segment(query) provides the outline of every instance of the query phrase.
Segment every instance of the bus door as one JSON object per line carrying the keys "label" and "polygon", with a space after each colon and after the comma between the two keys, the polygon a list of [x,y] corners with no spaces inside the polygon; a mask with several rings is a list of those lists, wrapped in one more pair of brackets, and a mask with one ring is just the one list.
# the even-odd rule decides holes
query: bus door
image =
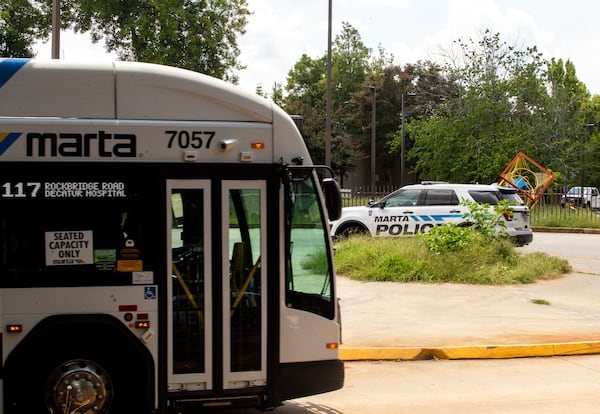
{"label": "bus door", "polygon": [[230,389],[266,385],[266,307],[267,303],[266,274],[266,186],[264,181],[224,181],[222,185],[222,195],[223,227],[222,232],[223,246],[222,285],[223,299],[223,388]]}
{"label": "bus door", "polygon": [[213,376],[212,341],[213,321],[211,259],[212,255],[210,205],[211,186],[209,180],[167,180],[167,262],[169,266],[167,273],[167,290],[170,303],[168,311],[168,355],[169,391],[188,391],[209,390],[213,389]]}
{"label": "bus door", "polygon": [[[266,276],[266,183],[262,181],[168,180],[167,187],[169,261],[171,270],[168,296],[171,302],[169,316],[169,391],[226,390],[266,385]],[[211,202],[211,194],[222,194],[218,203]],[[217,257],[221,257],[220,267],[210,262]],[[219,191],[214,191],[211,186],[219,186]],[[213,244],[218,240],[222,241],[220,245]]]}

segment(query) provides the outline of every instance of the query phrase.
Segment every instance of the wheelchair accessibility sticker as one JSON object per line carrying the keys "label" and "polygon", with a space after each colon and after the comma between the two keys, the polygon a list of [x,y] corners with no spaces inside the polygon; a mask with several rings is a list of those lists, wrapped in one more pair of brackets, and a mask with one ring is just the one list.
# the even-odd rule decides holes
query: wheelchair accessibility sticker
{"label": "wheelchair accessibility sticker", "polygon": [[155,286],[148,286],[144,287],[144,299],[147,300],[156,300],[157,298],[157,287]]}

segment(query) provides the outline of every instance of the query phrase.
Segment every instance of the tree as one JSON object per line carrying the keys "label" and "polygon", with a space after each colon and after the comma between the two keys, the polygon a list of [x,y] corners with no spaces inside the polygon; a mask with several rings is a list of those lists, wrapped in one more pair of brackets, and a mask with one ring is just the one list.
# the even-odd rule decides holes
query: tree
{"label": "tree", "polygon": [[[597,160],[600,160],[600,95],[594,95],[591,99],[584,102],[582,109],[584,116],[583,132],[582,141],[584,145],[585,160],[585,175],[584,179],[587,185],[595,185],[600,182],[600,167]],[[572,182],[570,184],[581,185],[580,178],[576,184]]]}
{"label": "tree", "polygon": [[[445,72],[439,64],[429,61],[418,61],[417,63],[405,65],[403,69],[397,68],[396,73],[392,72],[394,82],[384,82],[384,90],[394,90],[393,85],[397,86],[393,106],[397,108],[396,116],[398,121],[398,126],[392,134],[388,133],[388,152],[392,158],[396,155],[401,156],[404,151],[407,170],[415,170],[417,158],[408,156],[413,147],[412,131],[421,129],[414,125],[419,122],[426,123],[433,117],[440,115],[440,111],[445,103],[457,98],[462,92],[456,81]],[[410,183],[413,179],[406,177]],[[404,130],[401,128],[404,121]],[[403,180],[401,184],[407,184]],[[387,69],[384,73],[388,73]]]}
{"label": "tree", "polygon": [[[333,123],[332,128],[332,169],[342,177],[354,168],[356,159],[363,157],[361,135],[365,131],[352,120],[352,114],[356,113],[356,107],[359,103],[354,98],[354,93],[365,85],[365,77],[368,72],[369,49],[364,46],[357,30],[347,23],[343,23],[342,33],[336,36],[332,50],[332,71],[334,88],[332,92]],[[304,119],[303,134],[314,162],[324,163],[325,131],[326,76],[327,62],[325,55],[315,59],[303,54],[288,74],[286,88],[287,95],[284,100],[284,107],[288,113],[302,115]]]}
{"label": "tree", "polygon": [[416,163],[416,169],[422,178],[446,180],[458,182],[492,182],[518,152],[530,149],[532,144],[525,138],[532,136],[531,126],[535,117],[543,116],[544,111],[545,95],[543,71],[544,62],[535,47],[520,49],[501,41],[499,35],[485,31],[479,41],[456,41],[462,52],[460,66],[455,59],[446,65],[445,69],[462,92],[454,98],[445,101],[436,115],[429,119],[417,121],[410,128],[415,144],[411,155]]}
{"label": "tree", "polygon": [[32,46],[37,39],[43,40],[47,39],[50,31],[50,13],[47,7],[43,4],[33,4],[27,0],[3,0],[0,4],[0,56],[7,57],[34,57],[34,52]]}
{"label": "tree", "polygon": [[286,86],[287,95],[284,102],[284,108],[289,114],[300,115],[304,118],[303,135],[310,153],[317,162],[324,162],[324,141],[325,107],[324,103],[325,89],[324,77],[326,65],[326,58],[314,59],[304,53],[288,74]]}
{"label": "tree", "polygon": [[[377,184],[388,186],[400,181],[400,163],[401,146],[391,147],[395,135],[401,128],[403,120],[407,112],[412,112],[410,108],[414,107],[414,101],[409,102],[407,98],[403,109],[403,94],[413,90],[413,76],[398,66],[390,64],[382,67],[377,63],[373,65],[367,83],[376,88],[376,135],[375,139],[376,149],[376,169],[378,177]],[[362,124],[367,126],[366,131],[370,135],[371,127],[370,122],[365,124],[364,119],[370,119],[372,108],[373,91],[361,89],[355,95],[354,100],[360,102],[359,111],[351,114],[352,124]],[[370,151],[370,140],[365,137],[363,141],[364,152]]]}
{"label": "tree", "polygon": [[362,41],[358,30],[346,22],[342,22],[342,32],[335,38],[332,50],[332,78],[335,86],[332,93],[332,104],[335,106],[347,101],[351,98],[351,94],[363,86],[369,69],[369,64],[370,50],[366,47]]}
{"label": "tree", "polygon": [[[237,83],[237,77],[234,72],[243,68],[238,61],[240,52],[237,43],[237,37],[245,32],[249,11],[245,0],[61,0],[61,28],[72,28],[77,32],[90,32],[93,43],[104,38],[107,50],[116,52],[120,59],[171,65],[192,70]],[[51,27],[52,0],[4,0],[0,5],[0,51],[3,56],[33,57],[32,45],[37,40],[47,40]]]}
{"label": "tree", "polygon": [[[540,156],[548,162],[550,167],[565,174],[565,177],[579,175],[580,168],[582,135],[589,133],[583,129],[583,125],[587,123],[584,107],[589,105],[590,95],[585,86],[577,77],[574,65],[569,61],[564,62],[560,59],[552,59],[548,64],[548,81],[549,99],[546,107],[543,126],[541,130],[543,133],[542,148],[545,152]],[[593,119],[595,115],[591,114],[586,117]]]}
{"label": "tree", "polygon": [[166,64],[189,69],[219,78],[236,81],[233,70],[241,69],[238,59],[239,53],[236,36],[244,33],[249,13],[245,0],[67,0],[65,6],[67,16],[72,16],[73,27],[78,32],[90,32],[94,42],[104,38],[108,50],[116,52],[120,59]]}

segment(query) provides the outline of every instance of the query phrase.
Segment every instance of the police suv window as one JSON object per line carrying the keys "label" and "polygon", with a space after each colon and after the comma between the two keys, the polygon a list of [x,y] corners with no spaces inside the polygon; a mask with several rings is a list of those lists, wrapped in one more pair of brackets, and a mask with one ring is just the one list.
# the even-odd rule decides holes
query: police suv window
{"label": "police suv window", "polygon": [[469,193],[475,202],[482,204],[497,205],[500,199],[502,198],[499,192],[495,191],[490,191],[470,190]]}
{"label": "police suv window", "polygon": [[437,205],[459,205],[459,200],[454,191],[450,189],[433,189],[431,190],[427,190],[425,198],[424,205],[434,206]]}
{"label": "police suv window", "polygon": [[509,200],[509,203],[513,205],[524,205],[524,202],[522,198],[515,192],[508,192],[502,191],[501,190],[500,195],[503,199]]}
{"label": "police suv window", "polygon": [[415,189],[406,189],[393,194],[385,200],[385,206],[388,207],[411,206],[417,205],[421,190]]}

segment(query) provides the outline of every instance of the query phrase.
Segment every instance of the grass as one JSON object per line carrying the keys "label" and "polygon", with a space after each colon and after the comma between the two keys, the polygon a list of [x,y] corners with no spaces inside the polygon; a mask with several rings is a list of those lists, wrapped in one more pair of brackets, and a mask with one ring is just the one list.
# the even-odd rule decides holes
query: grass
{"label": "grass", "polygon": [[376,281],[441,283],[455,283],[499,285],[532,283],[538,280],[559,278],[571,270],[568,261],[541,253],[523,254],[507,240],[478,238],[472,242],[468,249],[435,253],[428,249],[421,237],[391,238],[374,238],[367,236],[355,236],[336,242],[336,265],[338,274],[355,280]]}
{"label": "grass", "polygon": [[559,206],[549,206],[540,205],[532,207],[531,216],[531,226],[556,227],[585,228],[600,228],[600,214],[598,211],[584,208],[563,208]]}

